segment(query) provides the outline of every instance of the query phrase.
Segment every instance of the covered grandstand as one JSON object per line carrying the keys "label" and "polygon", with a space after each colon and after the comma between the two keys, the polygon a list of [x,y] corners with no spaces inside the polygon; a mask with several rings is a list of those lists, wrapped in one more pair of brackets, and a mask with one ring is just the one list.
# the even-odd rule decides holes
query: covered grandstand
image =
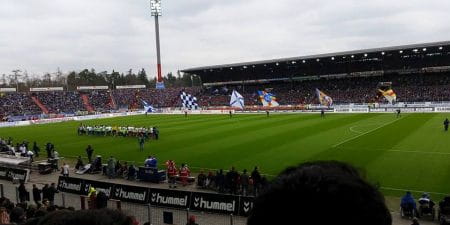
{"label": "covered grandstand", "polygon": [[182,72],[194,75],[200,76],[204,86],[209,86],[248,83],[266,83],[276,81],[283,81],[288,82],[298,80],[312,80],[322,78],[358,77],[379,76],[394,74],[408,74],[426,72],[446,72],[450,70],[450,41],[407,45],[331,53],[306,56],[294,57],[266,60],[209,66],[182,69]]}

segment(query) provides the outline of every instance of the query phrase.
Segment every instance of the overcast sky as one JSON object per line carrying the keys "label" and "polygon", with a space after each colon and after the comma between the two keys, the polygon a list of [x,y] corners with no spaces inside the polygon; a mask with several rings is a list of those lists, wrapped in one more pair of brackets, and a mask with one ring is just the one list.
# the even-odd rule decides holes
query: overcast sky
{"label": "overcast sky", "polygon": [[[306,55],[367,48],[450,40],[450,1],[446,0],[162,0],[163,15],[160,19],[161,49],[163,69],[163,74],[191,67]],[[98,72],[113,69],[117,71],[124,72],[131,68],[136,70],[144,67],[152,78],[156,72],[156,56],[154,22],[150,15],[149,0],[0,0],[0,74],[10,74],[13,69],[27,70],[29,74],[42,74],[46,72],[55,72],[58,67],[64,72],[94,67]]]}

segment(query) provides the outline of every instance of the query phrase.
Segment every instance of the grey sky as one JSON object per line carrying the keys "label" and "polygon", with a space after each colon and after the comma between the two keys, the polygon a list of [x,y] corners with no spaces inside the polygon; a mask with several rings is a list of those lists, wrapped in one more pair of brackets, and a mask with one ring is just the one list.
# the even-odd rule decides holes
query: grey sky
{"label": "grey sky", "polygon": [[[190,67],[287,57],[375,47],[450,40],[450,1],[443,0],[268,0],[162,0],[163,14],[160,23],[163,74]],[[45,72],[55,72],[59,66],[63,72],[88,68],[94,68],[98,71],[109,70],[124,72],[131,68],[136,70],[144,67],[152,78],[156,72],[156,59],[154,33],[154,23],[149,11],[149,0],[0,0],[0,74],[10,74],[13,69],[27,70],[29,74],[41,75]]]}

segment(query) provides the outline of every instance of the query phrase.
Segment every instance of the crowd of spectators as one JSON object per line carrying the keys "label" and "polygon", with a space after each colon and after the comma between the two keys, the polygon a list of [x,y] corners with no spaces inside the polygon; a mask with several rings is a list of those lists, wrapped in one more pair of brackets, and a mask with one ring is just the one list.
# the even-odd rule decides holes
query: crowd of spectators
{"label": "crowd of spectators", "polygon": [[0,224],[32,225],[72,225],[87,224],[110,225],[114,224],[123,225],[136,225],[140,223],[132,216],[128,216],[117,210],[106,209],[105,207],[86,210],[77,210],[73,207],[63,207],[52,204],[46,198],[41,202],[36,202],[36,204],[32,204],[25,201],[15,204],[7,198],[3,197],[0,200]]}
{"label": "crowd of spectators", "polygon": [[63,91],[53,92],[37,92],[32,94],[37,97],[46,107],[49,111],[49,113],[56,113],[54,114],[63,113],[75,113],[84,109],[82,100],[78,92],[70,91],[65,92]]}
{"label": "crowd of spectators", "polygon": [[113,101],[111,97],[110,92],[109,90],[95,90],[88,93],[89,101],[89,102],[94,109],[99,112],[106,112],[110,111],[113,107]]}
{"label": "crowd of spectators", "polygon": [[96,112],[106,112],[119,109],[142,109],[144,100],[156,108],[169,107],[181,107],[180,92],[184,91],[196,97],[201,107],[216,106],[228,106],[231,92],[234,88],[244,96],[246,106],[260,105],[259,98],[256,91],[268,89],[275,95],[278,102],[283,105],[317,104],[318,102],[315,92],[316,87],[321,90],[332,98],[335,104],[348,103],[372,103],[376,101],[377,91],[380,82],[392,82],[392,88],[397,95],[398,102],[450,101],[450,78],[444,74],[425,73],[425,74],[390,75],[366,77],[331,78],[323,78],[311,80],[295,81],[287,81],[263,84],[248,84],[244,85],[209,87],[201,89],[196,87],[185,88],[145,89],[95,90],[81,93],[69,91],[26,93],[1,93],[0,98],[0,117],[20,115],[37,115],[43,112],[30,97],[34,96],[52,113],[74,113],[87,110],[82,99],[82,95],[87,95],[91,105]]}
{"label": "crowd of spectators", "polygon": [[392,88],[397,95],[397,101],[408,102],[441,101],[450,101],[450,78],[442,74],[410,74],[406,75],[389,75],[369,77],[357,77],[333,79],[329,78],[324,78],[311,80],[284,82],[255,85],[248,84],[244,86],[217,87],[204,90],[199,97],[201,106],[223,106],[229,104],[229,96],[234,88],[243,95],[246,105],[259,105],[257,91],[269,88],[272,94],[275,94],[277,101],[282,105],[318,104],[318,100],[315,92],[316,88],[324,92],[332,98],[335,104],[356,103],[369,103],[374,102],[377,95],[379,82],[392,82]]}
{"label": "crowd of spectators", "polygon": [[259,172],[258,167],[255,167],[250,174],[245,168],[241,173],[232,166],[229,171],[225,172],[221,169],[214,173],[210,171],[206,175],[203,170],[198,174],[197,179],[197,186],[200,188],[213,190],[222,193],[249,196],[253,195],[254,196],[258,195],[262,191],[263,191],[267,188],[269,183],[266,177]]}
{"label": "crowd of spectators", "polygon": [[6,93],[0,94],[0,117],[4,116],[13,115],[29,115],[40,114],[41,112],[40,108],[33,102],[31,98],[29,93],[21,93],[16,92],[12,93]]}
{"label": "crowd of spectators", "polygon": [[120,108],[135,109],[139,109],[144,107],[142,101],[145,101],[149,103],[154,107],[158,108],[165,107],[177,107],[181,106],[180,96],[180,92],[184,91],[196,97],[199,92],[200,92],[200,88],[167,88],[163,90],[155,89],[126,89],[114,90],[113,95],[117,105]]}

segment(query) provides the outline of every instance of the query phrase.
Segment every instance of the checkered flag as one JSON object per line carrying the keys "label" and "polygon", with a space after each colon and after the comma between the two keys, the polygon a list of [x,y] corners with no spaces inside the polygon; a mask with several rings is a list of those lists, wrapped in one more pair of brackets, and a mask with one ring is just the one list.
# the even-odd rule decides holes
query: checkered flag
{"label": "checkered flag", "polygon": [[194,110],[198,109],[197,98],[191,95],[184,92],[183,91],[180,95],[182,103],[183,108],[189,109],[190,110]]}

